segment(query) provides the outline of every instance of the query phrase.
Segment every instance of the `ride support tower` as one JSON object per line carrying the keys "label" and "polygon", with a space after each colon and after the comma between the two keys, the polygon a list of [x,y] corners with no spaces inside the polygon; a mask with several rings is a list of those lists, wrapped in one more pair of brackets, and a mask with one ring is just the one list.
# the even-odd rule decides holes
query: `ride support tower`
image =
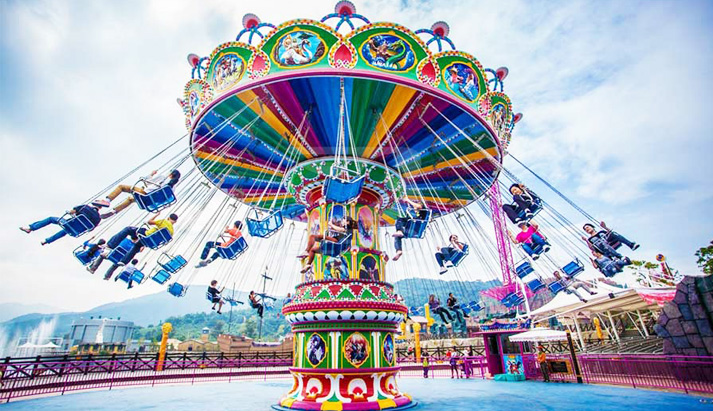
{"label": "ride support tower", "polygon": [[[303,272],[293,300],[282,308],[294,334],[292,388],[273,408],[305,410],[370,410],[410,408],[415,402],[398,388],[394,336],[409,310],[394,298],[394,288],[387,280],[387,259],[378,233],[407,213],[405,199],[424,204],[434,219],[469,205],[495,184],[516,118],[509,99],[502,91],[502,70],[484,69],[474,56],[457,50],[448,36],[449,26],[442,21],[415,32],[394,22],[373,23],[359,14],[350,2],[342,1],[322,20],[297,19],[275,26],[249,13],[243,19],[243,29],[234,41],[223,43],[207,56],[189,55],[192,76],[178,101],[184,111],[196,165],[209,181],[256,212],[307,223],[306,236],[322,237],[312,268]],[[349,217],[356,225],[337,244],[322,239],[330,234],[329,223]],[[328,195],[335,185],[342,186],[336,198]],[[266,241],[255,237],[248,241]]]}

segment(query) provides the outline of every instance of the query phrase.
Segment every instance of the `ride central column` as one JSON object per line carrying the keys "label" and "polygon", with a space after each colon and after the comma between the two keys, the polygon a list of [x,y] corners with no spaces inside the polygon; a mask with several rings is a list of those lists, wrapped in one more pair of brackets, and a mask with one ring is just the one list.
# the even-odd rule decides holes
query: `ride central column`
{"label": "ride central column", "polygon": [[407,308],[395,300],[393,286],[385,282],[385,258],[379,249],[378,230],[384,217],[380,211],[404,194],[401,180],[396,173],[372,162],[351,160],[350,168],[362,170],[367,177],[362,194],[351,204],[328,203],[323,200],[322,187],[332,165],[332,160],[322,159],[298,165],[288,172],[289,189],[299,201],[307,205],[308,234],[325,234],[330,220],[337,221],[350,216],[357,224],[357,229],[351,230],[352,240],[335,256],[324,252],[316,256],[312,270],[305,273],[302,283],[296,287],[294,300],[282,310],[294,333],[293,365],[290,369],[293,379],[293,386],[274,409],[324,410],[360,410],[405,409],[415,405],[410,396],[399,391],[396,380],[400,367],[396,366],[394,335],[407,313]]}

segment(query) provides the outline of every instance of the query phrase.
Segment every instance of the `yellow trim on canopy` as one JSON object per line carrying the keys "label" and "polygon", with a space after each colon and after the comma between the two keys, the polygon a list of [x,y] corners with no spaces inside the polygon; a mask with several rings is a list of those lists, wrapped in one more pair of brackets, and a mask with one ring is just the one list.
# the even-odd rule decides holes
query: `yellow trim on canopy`
{"label": "yellow trim on canopy", "polygon": [[[406,106],[411,100],[416,93],[415,89],[400,86],[396,86],[389,99],[381,115],[389,129],[397,121],[398,117]],[[379,119],[372,135],[369,140],[362,156],[365,158],[370,158],[378,146],[378,143],[382,141],[388,130],[384,130],[384,123]]]}
{"label": "yellow trim on canopy", "polygon": [[[262,201],[273,201],[274,198],[277,198],[277,200],[282,200],[293,197],[292,195],[287,194],[279,195],[275,196],[270,194],[264,194],[266,195],[262,197]],[[240,201],[247,203],[258,202],[262,196],[257,195],[255,196],[240,198]]]}
{"label": "yellow trim on canopy", "polygon": [[238,161],[219,156],[213,153],[208,153],[200,150],[195,153],[195,157],[199,158],[203,160],[217,162],[228,165],[242,168],[264,173],[268,175],[275,175],[275,177],[281,177],[283,173],[269,168],[258,166],[253,165],[247,162]]}
{"label": "yellow trim on canopy", "polygon": [[[286,136],[290,144],[295,147],[308,159],[313,158],[312,154],[308,151],[302,143],[284,124],[281,119],[276,116],[271,110],[265,107],[264,110],[255,110],[251,107],[250,109],[254,114],[258,116],[266,123],[277,133],[284,137]],[[236,95],[245,105],[249,106],[261,99],[251,90],[247,90]]]}
{"label": "yellow trim on canopy", "polygon": [[[480,161],[488,157],[481,151],[479,151],[467,155],[440,162],[430,166],[420,168],[404,174],[404,177],[415,177],[423,173],[432,172],[439,169],[463,166],[461,160],[466,163],[472,163]],[[494,157],[498,155],[497,147],[492,147],[485,150],[490,156]]]}

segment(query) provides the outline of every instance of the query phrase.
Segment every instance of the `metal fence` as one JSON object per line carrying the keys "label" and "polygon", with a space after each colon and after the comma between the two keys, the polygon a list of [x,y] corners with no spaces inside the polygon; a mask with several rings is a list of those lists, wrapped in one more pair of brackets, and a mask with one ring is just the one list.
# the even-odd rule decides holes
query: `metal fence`
{"label": "metal fence", "polygon": [[[292,358],[250,358],[254,356],[196,353],[166,357],[163,371],[157,371],[158,360],[155,355],[136,358],[105,357],[16,360],[0,362],[0,403],[22,398],[61,394],[74,391],[134,386],[153,386],[159,384],[190,384],[206,382],[227,382],[251,380],[288,379]],[[647,388],[678,390],[688,393],[713,393],[713,357],[697,357],[646,355],[603,355],[583,354],[577,356],[584,382]],[[484,356],[462,356],[454,368],[449,364],[449,357],[432,355],[429,359],[428,378],[486,378],[487,362]],[[411,357],[400,357],[397,362],[401,368],[400,376],[407,378],[424,378],[424,368]],[[533,354],[525,354],[522,359],[526,374],[531,379],[542,378]],[[551,374],[551,380],[576,381],[575,374]],[[568,354],[548,354],[548,358],[571,360]]]}
{"label": "metal fence", "polygon": [[[633,354],[581,354],[577,356],[583,382],[590,383],[628,386],[634,388],[644,388],[682,391],[686,393],[713,393],[713,357],[693,356],[676,356]],[[528,378],[541,379],[542,375],[535,365],[535,355],[524,355],[523,362]],[[550,376],[553,381],[576,381],[576,374],[557,373]],[[560,354],[556,355],[548,355],[547,359],[561,359],[571,361],[570,355]]]}

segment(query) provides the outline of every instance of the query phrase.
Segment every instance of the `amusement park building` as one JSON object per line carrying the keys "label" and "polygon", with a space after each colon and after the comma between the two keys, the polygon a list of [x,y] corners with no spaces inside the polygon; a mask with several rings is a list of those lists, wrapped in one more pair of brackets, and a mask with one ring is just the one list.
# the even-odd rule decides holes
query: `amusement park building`
{"label": "amusement park building", "polygon": [[136,326],[132,321],[118,319],[104,318],[95,318],[91,317],[88,319],[80,319],[73,322],[70,333],[69,340],[69,345],[78,347],[79,351],[85,352],[103,351],[124,352]]}

